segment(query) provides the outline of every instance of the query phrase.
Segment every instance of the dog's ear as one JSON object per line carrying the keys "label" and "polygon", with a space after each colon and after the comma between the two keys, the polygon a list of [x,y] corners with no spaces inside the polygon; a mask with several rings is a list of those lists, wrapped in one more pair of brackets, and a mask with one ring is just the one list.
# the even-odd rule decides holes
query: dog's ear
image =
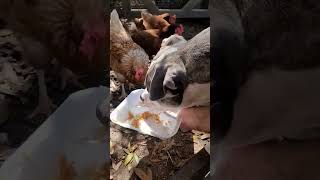
{"label": "dog's ear", "polygon": [[164,66],[159,64],[153,64],[149,69],[146,76],[145,85],[150,96],[149,97],[151,101],[157,100],[165,96],[165,93],[163,87],[163,82],[166,72],[166,70]]}

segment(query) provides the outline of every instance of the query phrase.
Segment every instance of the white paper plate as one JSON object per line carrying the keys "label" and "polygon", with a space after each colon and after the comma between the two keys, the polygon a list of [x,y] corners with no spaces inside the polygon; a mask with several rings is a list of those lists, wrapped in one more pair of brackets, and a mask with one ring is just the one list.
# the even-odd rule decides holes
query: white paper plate
{"label": "white paper plate", "polygon": [[[163,112],[153,111],[152,108],[147,107],[143,106],[144,107],[140,106],[142,102],[140,99],[140,95],[144,92],[144,89],[140,89],[133,91],[128,95],[126,99],[122,101],[118,107],[110,114],[111,121],[123,127],[135,130],[141,133],[156,137],[162,139],[166,139],[171,137],[175,135],[179,128],[181,122],[176,119],[177,112]],[[147,111],[151,113],[159,113],[160,118],[160,122],[148,119],[139,121],[137,128],[132,125],[132,120],[129,120],[128,117],[129,111],[134,115],[138,115],[142,113]]]}

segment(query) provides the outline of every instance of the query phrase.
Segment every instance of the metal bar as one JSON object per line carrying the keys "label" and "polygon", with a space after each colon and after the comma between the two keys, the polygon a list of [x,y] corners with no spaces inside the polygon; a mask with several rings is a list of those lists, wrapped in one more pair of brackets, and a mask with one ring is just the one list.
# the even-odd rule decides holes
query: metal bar
{"label": "metal bar", "polygon": [[[164,13],[171,13],[177,15],[177,16],[179,19],[186,18],[209,18],[209,14],[207,9],[193,9],[189,11],[187,11],[179,9],[159,9],[159,14]],[[131,9],[132,15],[137,17],[140,16],[142,10],[146,10],[144,9]]]}
{"label": "metal bar", "polygon": [[189,0],[183,7],[182,9],[185,10],[190,10],[194,8],[196,8],[194,7],[198,5],[203,1],[201,0]]}
{"label": "metal bar", "polygon": [[159,9],[156,5],[156,4],[151,1],[153,0],[142,0],[145,8],[149,10],[148,11],[152,14],[159,14]]}
{"label": "metal bar", "polygon": [[128,17],[126,18],[131,19],[132,14],[131,13],[131,5],[130,0],[122,0],[124,12],[125,12],[125,17]]}
{"label": "metal bar", "polygon": [[211,178],[210,173],[211,172],[208,172],[208,173],[203,180],[210,180],[210,176]]}

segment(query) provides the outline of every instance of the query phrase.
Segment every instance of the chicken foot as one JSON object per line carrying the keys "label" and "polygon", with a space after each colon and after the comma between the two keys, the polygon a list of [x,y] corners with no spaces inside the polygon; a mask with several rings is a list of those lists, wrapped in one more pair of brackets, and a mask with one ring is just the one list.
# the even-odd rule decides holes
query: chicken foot
{"label": "chicken foot", "polygon": [[56,108],[56,105],[53,104],[50,98],[47,93],[47,88],[45,82],[45,74],[44,70],[37,70],[38,84],[39,91],[38,104],[34,111],[27,117],[30,119],[40,114],[44,114],[48,116],[51,114],[52,110]]}
{"label": "chicken foot", "polygon": [[121,85],[121,97],[120,95],[119,99],[125,99],[126,98],[128,94],[127,94],[125,89],[125,85],[123,82]]}

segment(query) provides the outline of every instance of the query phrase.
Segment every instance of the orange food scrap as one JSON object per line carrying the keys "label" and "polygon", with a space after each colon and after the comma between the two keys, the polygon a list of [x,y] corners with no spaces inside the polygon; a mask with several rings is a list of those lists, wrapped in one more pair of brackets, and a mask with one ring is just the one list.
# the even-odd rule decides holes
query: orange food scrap
{"label": "orange food scrap", "polygon": [[160,118],[158,114],[154,114],[149,112],[145,112],[140,115],[139,115],[135,117],[133,116],[131,112],[129,112],[128,115],[128,119],[131,120],[132,120],[131,125],[136,128],[139,128],[140,121],[145,120],[153,120],[157,123],[161,123]]}
{"label": "orange food scrap", "polygon": [[161,123],[160,118],[158,114],[154,114],[149,112],[145,112],[141,114],[141,118],[146,120],[147,119],[151,119],[155,121],[157,122],[155,123],[160,123],[160,121]]}
{"label": "orange food scrap", "polygon": [[128,114],[128,119],[130,120],[134,118],[133,114],[129,111]]}
{"label": "orange food scrap", "polygon": [[138,128],[139,128],[139,121],[141,120],[137,119],[139,120],[135,119],[134,119],[131,124],[132,124],[133,127]]}

